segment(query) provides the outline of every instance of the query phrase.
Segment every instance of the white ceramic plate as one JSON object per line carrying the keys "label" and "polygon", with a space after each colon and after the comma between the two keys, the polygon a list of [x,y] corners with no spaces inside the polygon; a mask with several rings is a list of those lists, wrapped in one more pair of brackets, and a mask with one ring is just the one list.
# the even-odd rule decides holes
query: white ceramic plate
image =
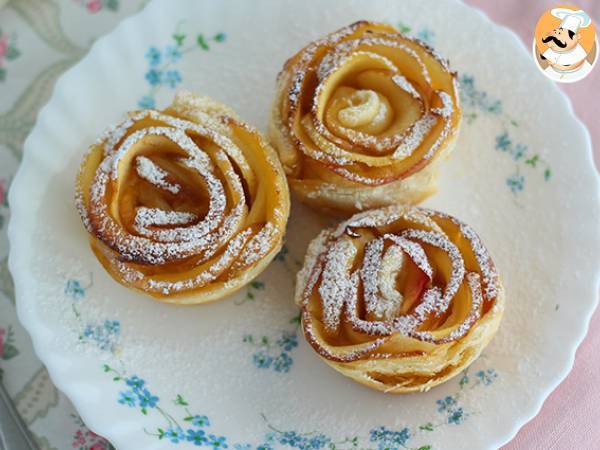
{"label": "white ceramic plate", "polygon": [[[60,79],[25,146],[25,155],[11,191],[10,266],[15,280],[19,315],[57,386],[68,395],[91,428],[110,439],[119,449],[193,448],[197,445],[246,449],[262,444],[269,448],[409,448],[416,449],[495,448],[507,441],[538,411],[547,395],[567,375],[597,300],[600,245],[598,187],[589,138],[563,94],[541,74],[515,35],[494,25],[480,13],[454,1],[261,1],[209,0],[197,2],[158,0],[96,43],[88,55]],[[257,281],[228,300],[192,309],[158,304],[113,282],[93,256],[73,204],[74,179],[82,153],[103,129],[138,104],[165,106],[178,86],[208,94],[234,107],[246,120],[264,129],[276,74],[287,57],[311,40],[359,19],[387,21],[433,44],[460,74],[465,118],[456,152],[444,166],[439,193],[426,203],[472,223],[493,253],[507,290],[506,316],[497,337],[467,373],[425,394],[395,397],[368,390],[337,374],[320,360],[297,333],[292,297],[293,277],[308,241],[328,222],[296,203],[289,226],[286,249]]]}

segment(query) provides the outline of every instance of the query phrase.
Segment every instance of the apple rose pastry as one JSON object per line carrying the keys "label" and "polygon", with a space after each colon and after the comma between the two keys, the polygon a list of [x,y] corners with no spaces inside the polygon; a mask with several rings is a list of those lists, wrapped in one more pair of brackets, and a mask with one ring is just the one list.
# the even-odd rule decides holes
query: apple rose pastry
{"label": "apple rose pastry", "polygon": [[263,271],[281,247],[289,209],[289,195],[283,171],[274,151],[255,130],[242,122],[226,107],[207,98],[181,91],[175,98],[172,105],[163,111],[149,110],[132,112],[126,121],[107,132],[90,150],[83,160],[77,182],[77,202],[80,215],[89,234],[92,248],[101,263],[116,281],[166,302],[184,304],[195,304],[216,300],[237,290]]}
{"label": "apple rose pastry", "polygon": [[278,151],[292,189],[302,200],[315,207],[346,213],[399,203],[417,203],[436,191],[437,163],[442,155],[449,153],[454,144],[461,117],[456,77],[445,61],[422,42],[405,36],[389,25],[369,22],[357,22],[307,46],[287,61],[279,76],[271,114],[269,133],[272,142]]}
{"label": "apple rose pastry", "polygon": [[324,230],[309,246],[303,269],[297,274],[296,301],[302,310],[302,325],[306,339],[318,354],[335,369],[356,381],[378,390],[395,393],[426,391],[456,375],[474,361],[496,332],[503,313],[504,294],[491,258],[479,238],[470,227],[452,217],[435,211],[408,206],[392,206],[357,214],[334,228]]}

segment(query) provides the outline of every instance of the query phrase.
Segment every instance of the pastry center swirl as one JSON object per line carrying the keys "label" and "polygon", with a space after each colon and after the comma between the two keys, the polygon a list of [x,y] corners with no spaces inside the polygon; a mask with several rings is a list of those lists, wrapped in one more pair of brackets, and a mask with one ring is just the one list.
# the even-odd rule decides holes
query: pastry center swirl
{"label": "pastry center swirl", "polygon": [[389,109],[374,90],[363,89],[352,92],[348,95],[342,97],[340,101],[344,106],[338,111],[338,118],[341,124],[346,127],[356,128],[358,126],[363,126],[372,122],[376,119],[380,121],[390,114]]}

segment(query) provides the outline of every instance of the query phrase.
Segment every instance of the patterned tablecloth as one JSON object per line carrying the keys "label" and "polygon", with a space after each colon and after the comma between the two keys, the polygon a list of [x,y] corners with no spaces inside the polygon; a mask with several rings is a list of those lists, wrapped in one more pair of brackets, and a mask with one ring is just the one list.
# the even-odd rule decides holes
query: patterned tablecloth
{"label": "patterned tablecloth", "polygon": [[[148,0],[0,0],[0,111],[0,378],[14,399],[20,413],[43,449],[83,449],[98,450],[112,448],[109,443],[89,430],[81,420],[70,403],[52,384],[45,369],[35,356],[29,338],[18,322],[14,305],[14,290],[7,267],[8,246],[6,228],[10,213],[7,198],[7,191],[20,160],[23,142],[34,124],[37,112],[48,99],[56,79],[83,56],[96,38],[108,32],[123,18],[139,10]],[[599,410],[600,389],[592,384],[600,369],[600,363],[590,364],[584,355],[591,356],[592,342],[600,345],[599,318],[597,313],[592,322],[592,331],[578,354],[574,371],[549,399],[538,417],[524,428],[507,448],[592,448],[599,440],[598,431],[588,433]],[[523,38],[529,40],[537,17],[545,6],[542,1],[530,2],[525,9],[518,0],[511,0],[492,7],[480,0],[472,0],[468,2],[488,10],[492,17],[510,26],[517,26]],[[600,68],[589,79],[565,89],[575,100],[576,111],[588,124],[594,140],[600,139],[598,125],[592,125],[593,117],[598,117],[600,104],[592,105],[587,93],[600,90]],[[592,1],[581,4],[592,15],[598,17],[600,6],[592,7]],[[574,414],[563,414],[568,407],[574,408]]]}

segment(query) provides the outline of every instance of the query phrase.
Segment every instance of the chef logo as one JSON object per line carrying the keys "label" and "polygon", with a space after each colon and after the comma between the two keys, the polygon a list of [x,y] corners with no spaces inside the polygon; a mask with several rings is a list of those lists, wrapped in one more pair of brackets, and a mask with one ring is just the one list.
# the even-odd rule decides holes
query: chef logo
{"label": "chef logo", "polygon": [[555,81],[567,83],[578,81],[587,76],[592,69],[598,57],[598,47],[595,29],[590,17],[584,11],[572,6],[561,6],[545,12],[540,18],[536,26],[533,48],[534,56],[538,66],[546,76]]}

